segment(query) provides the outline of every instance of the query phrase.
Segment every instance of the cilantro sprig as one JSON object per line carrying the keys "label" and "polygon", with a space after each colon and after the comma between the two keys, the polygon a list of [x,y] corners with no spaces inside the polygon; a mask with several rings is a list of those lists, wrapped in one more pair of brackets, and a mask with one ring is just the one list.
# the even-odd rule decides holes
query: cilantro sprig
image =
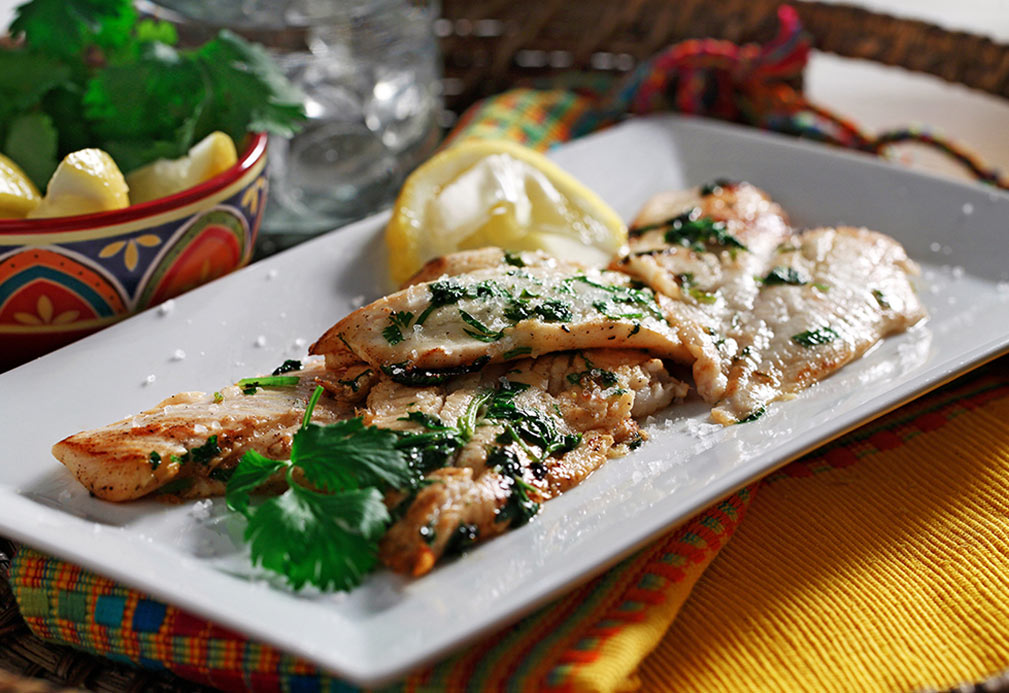
{"label": "cilantro sprig", "polygon": [[[254,451],[246,452],[226,485],[227,507],[247,517],[244,538],[249,544],[253,563],[284,576],[296,590],[310,583],[322,589],[348,590],[360,583],[377,562],[377,544],[391,519],[382,497],[384,488],[408,488],[415,484],[416,474],[397,445],[400,437],[392,431],[364,425],[360,417],[322,426],[309,420],[322,391],[318,386],[310,400],[300,429],[294,435],[290,460],[272,460]],[[255,506],[251,502],[251,494],[282,472],[288,490]]]}
{"label": "cilantro sprig", "polygon": [[304,117],[301,95],[284,77],[263,49],[226,30],[200,48],[179,50],[175,29],[164,21],[140,20],[131,0],[31,0],[18,8],[8,33],[17,40],[15,49],[0,50],[0,150],[20,165],[39,188],[44,188],[60,157],[87,146],[106,150],[125,173],[158,158],[177,158],[212,131],[222,130],[238,143],[249,131],[266,131],[283,135],[294,134]]}

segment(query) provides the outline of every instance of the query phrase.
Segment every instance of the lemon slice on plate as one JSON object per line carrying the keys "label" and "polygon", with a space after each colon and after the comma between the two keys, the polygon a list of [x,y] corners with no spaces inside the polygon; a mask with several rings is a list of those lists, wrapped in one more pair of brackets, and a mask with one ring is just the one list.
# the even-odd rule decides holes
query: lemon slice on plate
{"label": "lemon slice on plate", "polygon": [[38,206],[41,199],[38,190],[18,165],[2,154],[0,154],[0,218],[22,218]]}
{"label": "lemon slice on plate", "polygon": [[55,217],[87,214],[124,208],[129,206],[128,188],[121,172],[109,154],[102,150],[91,148],[70,153],[60,163],[48,183],[46,194],[39,205],[26,216],[30,218]]}
{"label": "lemon slice on plate", "polygon": [[452,252],[495,245],[510,251],[542,250],[562,258],[592,264],[603,264],[620,251],[627,238],[626,226],[614,210],[588,188],[537,151],[510,142],[469,140],[442,151],[414,171],[407,179],[397,199],[385,235],[390,254],[390,271],[395,282],[405,281],[428,260]]}
{"label": "lemon slice on plate", "polygon": [[226,133],[215,131],[193,146],[186,155],[177,159],[160,159],[134,170],[125,177],[130,189],[130,198],[133,205],[168,196],[182,191],[206,181],[233,166],[237,161],[237,151],[233,140]]}

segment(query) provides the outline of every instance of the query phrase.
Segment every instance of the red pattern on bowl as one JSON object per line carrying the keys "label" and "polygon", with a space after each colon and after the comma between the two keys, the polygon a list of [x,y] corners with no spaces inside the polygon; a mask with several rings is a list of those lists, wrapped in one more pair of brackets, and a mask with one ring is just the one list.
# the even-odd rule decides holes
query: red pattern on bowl
{"label": "red pattern on bowl", "polygon": [[265,172],[267,135],[255,134],[234,167],[197,186],[171,196],[111,212],[34,220],[0,220],[0,371],[13,367],[236,269],[250,260],[269,190]]}

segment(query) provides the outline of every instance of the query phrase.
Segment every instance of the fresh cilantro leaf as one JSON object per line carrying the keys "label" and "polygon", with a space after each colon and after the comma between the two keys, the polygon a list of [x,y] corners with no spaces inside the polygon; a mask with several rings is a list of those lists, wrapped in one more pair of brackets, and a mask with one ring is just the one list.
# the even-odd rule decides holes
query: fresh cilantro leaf
{"label": "fresh cilantro leaf", "polygon": [[766,286],[779,285],[797,285],[799,286],[807,284],[809,280],[793,267],[776,266],[760,281]]}
{"label": "fresh cilantro leaf", "polygon": [[156,42],[171,46],[174,46],[178,41],[178,35],[174,26],[169,22],[147,18],[138,22],[135,29],[135,36],[137,41],[145,43],[152,42]]}
{"label": "fresh cilantro leaf", "polygon": [[887,309],[891,307],[883,292],[879,289],[872,289],[872,294],[880,308]]}
{"label": "fresh cilantro leaf", "polygon": [[11,115],[35,107],[46,93],[57,86],[65,84],[71,75],[69,67],[52,57],[21,51],[12,51],[0,50],[0,122],[4,121]]}
{"label": "fresh cilantro leaf", "polygon": [[395,345],[400,343],[405,340],[401,330],[409,327],[414,316],[412,312],[406,311],[393,311],[389,316],[389,323],[383,330],[382,335],[390,345]]}
{"label": "fresh cilantro leaf", "polygon": [[218,435],[211,435],[203,445],[191,449],[186,453],[186,457],[200,464],[206,464],[221,452],[218,442]]}
{"label": "fresh cilantro leaf", "polygon": [[817,329],[805,331],[792,336],[790,340],[804,347],[808,348],[829,343],[841,337],[838,333],[828,325]]}
{"label": "fresh cilantro leaf", "polygon": [[32,112],[17,117],[11,121],[4,144],[4,152],[19,165],[40,190],[44,190],[50,177],[57,166],[57,133],[48,115],[40,112]]}
{"label": "fresh cilantro leaf", "polygon": [[458,366],[438,369],[425,369],[412,367],[408,361],[381,365],[381,370],[395,382],[416,387],[422,387],[441,383],[450,377],[480,371],[490,360],[489,355],[482,355],[471,363]]}
{"label": "fresh cilantro leaf", "polygon": [[741,424],[752,422],[761,418],[766,412],[766,406],[759,406],[748,414],[748,415],[738,420],[736,423]]}
{"label": "fresh cilantro leaf", "polygon": [[83,99],[85,116],[92,122],[95,133],[104,140],[123,142],[142,140],[173,141],[175,158],[188,150],[189,143],[174,140],[170,137],[195,110],[203,98],[207,88],[198,66],[168,45],[157,43],[145,47],[135,62],[109,66],[97,73],[87,84]]}
{"label": "fresh cilantro leaf", "polygon": [[464,332],[472,338],[482,342],[495,342],[499,340],[503,337],[503,330],[493,331],[467,312],[459,308],[459,313],[462,321],[474,329],[464,329]]}
{"label": "fresh cilantro leaf", "polygon": [[442,431],[451,430],[437,417],[427,413],[419,411],[410,411],[406,417],[399,417],[398,420],[416,423],[428,430]]}
{"label": "fresh cilantro leaf", "polygon": [[371,426],[365,427],[362,419],[358,417],[328,425],[307,424],[294,436],[291,454],[293,463],[302,469],[307,480],[315,487],[329,491],[338,491],[374,486],[389,486],[400,489],[412,487],[416,477],[404,458],[396,448],[398,438],[395,432]]}
{"label": "fresh cilantro leaf", "polygon": [[691,287],[686,291],[690,296],[699,302],[705,304],[714,304],[717,300],[717,295],[714,293],[707,292],[695,287]]}
{"label": "fresh cilantro leaf", "polygon": [[167,159],[176,158],[184,155],[188,148],[183,149],[174,141],[156,139],[152,140],[135,139],[131,140],[106,140],[101,142],[101,146],[113,159],[124,173],[128,173],[156,159]]}
{"label": "fresh cilantro leaf", "polygon": [[376,563],[377,543],[390,519],[380,491],[374,488],[351,490],[335,494],[321,494],[291,483],[289,490],[280,496],[266,501],[251,513],[245,532],[245,539],[249,542],[253,563],[283,575],[295,590],[312,583],[322,589],[348,590],[359,584]]}
{"label": "fresh cilantro leaf", "polygon": [[212,100],[204,130],[196,133],[197,140],[215,129],[228,133],[237,143],[249,131],[265,131],[288,138],[296,133],[304,117],[303,94],[287,80],[262,47],[248,42],[232,32],[223,29],[215,39],[203,45],[193,57],[198,62],[208,83]]}
{"label": "fresh cilantro leaf", "polygon": [[297,385],[300,381],[300,377],[296,376],[263,376],[261,377],[244,378],[235,383],[238,387],[242,388],[243,394],[250,395],[254,394],[258,389],[266,387],[291,387]]}
{"label": "fresh cilantro leaf", "polygon": [[546,299],[540,305],[536,306],[535,311],[545,322],[570,322],[573,318],[573,313],[569,304],[557,299]]}
{"label": "fresh cilantro leaf", "polygon": [[434,282],[428,285],[428,290],[431,297],[431,302],[427,308],[421,313],[417,319],[416,324],[422,325],[433,311],[442,306],[455,304],[467,295],[467,289],[456,281],[450,279],[448,280]]}
{"label": "fresh cilantro leaf", "polygon": [[9,29],[10,35],[15,36],[23,33],[25,42],[30,48],[49,55],[65,58],[81,57],[85,48],[92,44],[107,49],[114,49],[123,45],[129,36],[129,31],[136,19],[136,13],[130,0],[33,0],[18,7]]}
{"label": "fresh cilantro leaf", "polygon": [[508,360],[520,356],[527,355],[532,353],[532,347],[528,346],[519,346],[503,353],[501,358]]}
{"label": "fresh cilantro leaf", "polygon": [[283,363],[272,371],[271,376],[279,376],[286,373],[303,369],[302,368],[302,364],[300,360],[292,359],[286,359]]}
{"label": "fresh cilantro leaf", "polygon": [[225,495],[227,505],[230,509],[247,515],[251,493],[266,482],[278,471],[288,466],[289,462],[270,459],[253,450],[249,450],[244,455],[227,483]]}

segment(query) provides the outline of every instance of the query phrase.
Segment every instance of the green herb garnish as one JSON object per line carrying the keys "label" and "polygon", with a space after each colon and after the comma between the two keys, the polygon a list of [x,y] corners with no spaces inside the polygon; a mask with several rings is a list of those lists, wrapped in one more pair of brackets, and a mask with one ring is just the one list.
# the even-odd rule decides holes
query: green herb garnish
{"label": "green herb garnish", "polygon": [[709,304],[714,304],[717,300],[717,294],[707,292],[695,287],[692,287],[687,290],[689,295],[700,303]]}
{"label": "green herb garnish", "polygon": [[285,373],[301,370],[302,369],[302,365],[301,361],[293,359],[287,359],[282,364],[272,371],[272,376],[279,376]]}
{"label": "green herb garnish", "polygon": [[155,451],[151,451],[149,454],[149,461],[151,472],[155,470],[160,466],[162,459],[159,453]]}
{"label": "green herb garnish", "polygon": [[760,406],[752,411],[752,412],[745,417],[736,422],[738,424],[742,424],[752,422],[757,420],[763,416],[766,412],[766,406]]}
{"label": "green herb garnish", "polygon": [[[249,543],[253,563],[284,576],[296,590],[310,583],[322,589],[351,589],[375,566],[378,542],[391,519],[383,500],[383,488],[413,488],[417,476],[396,446],[400,437],[393,431],[364,426],[360,417],[324,426],[310,423],[311,410],[323,390],[319,386],[305,414],[303,425],[293,437],[291,461],[271,460],[251,450],[245,454],[226,485],[227,506],[248,518],[244,536]],[[251,493],[283,471],[289,490],[256,506],[250,504]]]}
{"label": "green herb garnish", "polygon": [[464,332],[471,337],[482,342],[494,342],[500,340],[503,336],[503,330],[493,331],[467,312],[459,308],[460,316],[464,323],[473,329],[464,329]]}
{"label": "green herb garnish", "polygon": [[438,384],[444,382],[447,378],[458,375],[463,375],[477,371],[483,368],[490,360],[489,356],[485,355],[476,359],[470,364],[440,369],[428,369],[411,367],[408,361],[384,365],[380,369],[395,382],[402,384],[420,387]]}
{"label": "green herb garnish", "polygon": [[719,193],[725,188],[733,186],[733,182],[726,179],[720,178],[705,184],[700,187],[700,196],[707,196]]}
{"label": "green herb garnish", "polygon": [[506,360],[512,359],[518,356],[527,355],[532,353],[532,347],[526,346],[520,346],[507,351],[502,354],[502,358]]}
{"label": "green herb garnish", "polygon": [[[218,444],[218,435],[212,435],[202,445],[189,449],[182,455],[170,455],[170,461],[181,465],[190,462],[195,462],[201,464],[206,464],[215,457],[220,454],[221,450]],[[154,468],[156,468],[153,455],[157,455],[157,453],[152,452],[150,459]],[[158,465],[162,459],[158,455]]]}
{"label": "green herb garnish", "polygon": [[250,395],[255,394],[258,389],[266,387],[288,387],[297,385],[301,378],[297,376],[264,376],[262,377],[245,378],[237,381],[237,386],[242,389],[243,394]]}
{"label": "green herb garnish", "polygon": [[567,378],[568,382],[574,385],[581,385],[586,378],[604,388],[612,387],[618,383],[618,379],[615,373],[607,370],[598,368],[583,354],[579,354],[583,360],[586,366],[586,370],[574,373],[568,373]]}
{"label": "green herb garnish", "polygon": [[458,301],[467,296],[467,289],[457,281],[450,279],[448,280],[434,282],[428,285],[428,289],[431,299],[429,306],[423,311],[417,319],[416,324],[422,325],[433,311],[440,307],[457,303]]}
{"label": "green herb garnish", "polygon": [[887,309],[891,307],[889,303],[886,299],[882,291],[878,289],[873,289],[872,294],[880,308]]}
{"label": "green herb garnish", "polygon": [[573,318],[573,313],[570,306],[562,301],[557,299],[547,299],[535,307],[535,312],[546,322],[570,322]]}
{"label": "green herb garnish", "polygon": [[822,327],[812,330],[808,330],[792,336],[792,341],[804,347],[809,348],[819,345],[827,344],[841,337],[836,331],[829,327]]}
{"label": "green herb garnish", "polygon": [[779,285],[805,285],[810,281],[795,269],[791,267],[776,266],[764,277],[760,280],[763,284],[768,286]]}
{"label": "green herb garnish", "polygon": [[357,393],[360,388],[359,380],[371,374],[372,370],[370,368],[364,370],[352,379],[339,379],[337,382],[350,388],[353,393]]}
{"label": "green herb garnish", "polygon": [[177,158],[186,154],[194,144],[216,130],[224,131],[239,145],[247,132],[266,131],[290,137],[304,118],[301,94],[285,78],[263,49],[226,30],[200,48],[176,49],[177,34],[169,23],[147,19],[140,21],[131,0],[32,0],[19,6],[9,30],[17,48],[0,51],[0,146],[43,190],[59,159],[73,151],[92,146],[107,151],[125,174],[158,158]]}
{"label": "green herb garnish", "polygon": [[504,253],[504,260],[506,264],[516,267],[525,267],[526,265],[520,254],[505,250]]}
{"label": "green herb garnish", "polygon": [[382,332],[383,336],[390,345],[394,345],[398,344],[404,340],[401,330],[409,328],[414,316],[412,312],[406,311],[393,311],[389,317],[389,324]]}

